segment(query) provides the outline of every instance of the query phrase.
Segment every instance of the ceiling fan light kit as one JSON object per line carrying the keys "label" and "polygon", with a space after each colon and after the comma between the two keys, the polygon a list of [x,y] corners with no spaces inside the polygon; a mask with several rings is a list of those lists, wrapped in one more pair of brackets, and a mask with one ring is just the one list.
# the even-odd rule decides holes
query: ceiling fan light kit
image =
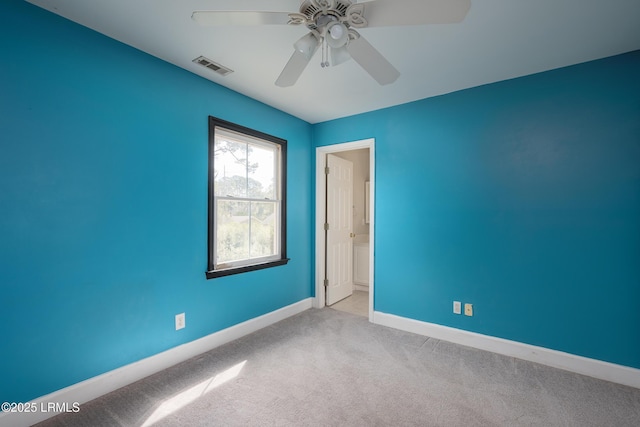
{"label": "ceiling fan light kit", "polygon": [[332,49],[338,49],[346,45],[348,41],[348,30],[345,25],[338,21],[334,21],[326,27],[326,33],[329,35],[324,38]]}
{"label": "ceiling fan light kit", "polygon": [[301,38],[294,44],[294,48],[301,53],[310,61],[315,53],[320,42],[319,38],[312,32],[311,32]]}
{"label": "ceiling fan light kit", "polygon": [[[463,20],[471,5],[471,0],[372,0],[358,3],[350,0],[302,0],[299,12],[286,13],[279,12],[245,11],[195,11],[191,17],[202,25],[280,25],[284,23],[283,16],[288,16],[287,25],[304,25],[311,31],[294,43],[294,53],[276,81],[276,86],[285,87],[294,85],[320,46],[322,46],[321,67],[340,65],[352,58],[381,85],[393,83],[400,76],[400,72],[376,49],[355,30],[370,27],[417,25],[455,23]],[[328,59],[330,52],[331,64]]]}
{"label": "ceiling fan light kit", "polygon": [[339,48],[335,48],[331,50],[331,61],[334,66],[339,65],[351,59],[351,55],[350,55],[346,46]]}

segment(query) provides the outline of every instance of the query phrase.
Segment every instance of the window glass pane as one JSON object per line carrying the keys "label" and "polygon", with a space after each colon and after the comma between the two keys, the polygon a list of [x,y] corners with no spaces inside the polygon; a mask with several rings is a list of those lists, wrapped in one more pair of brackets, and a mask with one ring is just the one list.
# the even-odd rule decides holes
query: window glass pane
{"label": "window glass pane", "polygon": [[259,145],[250,145],[248,156],[248,175],[249,185],[248,198],[265,199],[275,200],[277,198],[276,191],[276,148],[257,146]]}
{"label": "window glass pane", "polygon": [[286,189],[283,183],[286,172],[287,141],[209,116],[209,123],[209,220],[207,278],[215,278],[287,264],[286,249],[286,208]]}
{"label": "window glass pane", "polygon": [[249,258],[250,250],[250,203],[241,201],[218,200],[216,213],[217,217],[216,242],[216,264],[222,264],[230,262]]}
{"label": "window glass pane", "polygon": [[222,136],[216,136],[214,150],[214,187],[216,196],[227,197],[247,197],[247,175],[248,145]]}
{"label": "window glass pane", "polygon": [[251,207],[251,258],[272,256],[277,254],[278,250],[276,242],[277,228],[277,202],[252,202]]}

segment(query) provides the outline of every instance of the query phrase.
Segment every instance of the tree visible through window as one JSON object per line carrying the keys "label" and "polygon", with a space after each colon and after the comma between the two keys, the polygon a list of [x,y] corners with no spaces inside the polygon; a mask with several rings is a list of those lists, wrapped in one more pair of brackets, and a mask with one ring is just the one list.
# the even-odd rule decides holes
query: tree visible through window
{"label": "tree visible through window", "polygon": [[209,122],[209,262],[207,277],[212,278],[279,265],[286,264],[286,239],[285,190],[286,141],[210,117]]}

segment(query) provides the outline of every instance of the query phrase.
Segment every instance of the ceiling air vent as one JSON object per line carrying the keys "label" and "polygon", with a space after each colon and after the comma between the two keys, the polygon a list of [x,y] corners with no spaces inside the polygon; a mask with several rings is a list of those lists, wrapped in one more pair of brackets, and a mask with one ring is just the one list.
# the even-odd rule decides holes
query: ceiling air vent
{"label": "ceiling air vent", "polygon": [[234,71],[230,69],[212,61],[202,56],[201,56],[193,60],[193,62],[201,65],[216,72],[217,73],[223,76],[226,76]]}

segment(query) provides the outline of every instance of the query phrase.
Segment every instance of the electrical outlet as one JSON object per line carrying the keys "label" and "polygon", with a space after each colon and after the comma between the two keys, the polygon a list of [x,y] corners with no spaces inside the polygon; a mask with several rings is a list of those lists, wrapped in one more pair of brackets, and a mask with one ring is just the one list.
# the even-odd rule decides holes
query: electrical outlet
{"label": "electrical outlet", "polygon": [[185,313],[180,313],[182,314],[177,314],[175,317],[175,329],[178,330],[185,328],[186,324],[185,319]]}
{"label": "electrical outlet", "polygon": [[459,301],[454,301],[453,304],[453,313],[458,315],[461,314],[461,302]]}
{"label": "electrical outlet", "polygon": [[473,305],[469,303],[465,303],[467,304],[464,304],[464,311],[466,316],[473,316]]}

